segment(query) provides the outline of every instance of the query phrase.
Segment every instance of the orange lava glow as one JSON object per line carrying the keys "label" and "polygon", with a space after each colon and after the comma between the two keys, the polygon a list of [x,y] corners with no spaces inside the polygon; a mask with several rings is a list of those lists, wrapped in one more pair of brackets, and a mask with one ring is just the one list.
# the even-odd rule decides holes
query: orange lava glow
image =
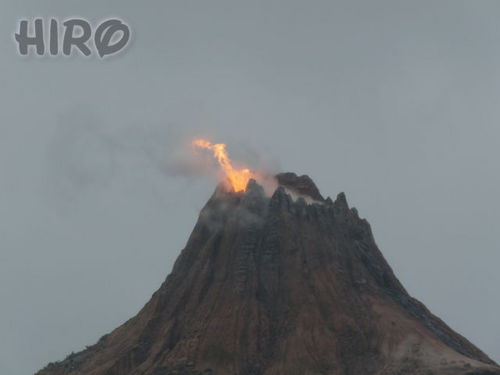
{"label": "orange lava glow", "polygon": [[227,179],[228,184],[230,185],[235,192],[245,191],[249,180],[255,177],[254,173],[249,168],[238,169],[234,167],[228,155],[225,144],[215,144],[203,139],[197,139],[191,143],[196,147],[212,151],[214,156]]}

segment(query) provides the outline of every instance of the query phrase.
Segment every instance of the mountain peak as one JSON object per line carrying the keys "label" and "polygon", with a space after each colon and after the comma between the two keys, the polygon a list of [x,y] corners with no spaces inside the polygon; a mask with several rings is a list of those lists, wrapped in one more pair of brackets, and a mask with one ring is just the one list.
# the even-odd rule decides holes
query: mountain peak
{"label": "mountain peak", "polygon": [[90,347],[40,371],[39,375],[331,375],[500,375],[500,368],[485,354],[435,316],[421,303],[410,296],[396,277],[375,243],[368,221],[359,218],[355,209],[349,209],[345,195],[340,192],[335,201],[324,199],[311,178],[290,173],[276,175],[278,186],[270,198],[258,182],[250,180],[244,192],[230,192],[221,184],[202,210],[198,221],[166,280],[138,314]]}
{"label": "mountain peak", "polygon": [[307,175],[303,175],[299,176],[292,172],[287,172],[285,173],[280,173],[276,175],[276,178],[279,184],[279,185],[283,186],[294,193],[304,196],[308,196],[314,200],[322,202],[325,201],[319,190],[311,178]]}

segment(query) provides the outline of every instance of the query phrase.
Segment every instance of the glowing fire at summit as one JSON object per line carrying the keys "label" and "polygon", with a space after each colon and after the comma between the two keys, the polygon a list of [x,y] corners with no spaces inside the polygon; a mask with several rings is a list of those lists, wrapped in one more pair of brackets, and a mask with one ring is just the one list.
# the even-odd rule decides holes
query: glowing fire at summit
{"label": "glowing fire at summit", "polygon": [[228,155],[225,144],[215,144],[203,139],[197,139],[192,142],[193,145],[200,148],[211,150],[229,183],[235,192],[239,192],[245,190],[250,179],[255,177],[255,175],[249,168],[238,169],[234,167]]}

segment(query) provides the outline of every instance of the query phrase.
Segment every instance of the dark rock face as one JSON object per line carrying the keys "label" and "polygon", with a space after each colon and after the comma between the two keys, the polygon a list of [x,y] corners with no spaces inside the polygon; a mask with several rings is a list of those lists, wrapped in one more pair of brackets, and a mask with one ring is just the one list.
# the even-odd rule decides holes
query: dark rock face
{"label": "dark rock face", "polygon": [[287,173],[282,173],[277,175],[276,178],[279,184],[292,190],[302,195],[308,196],[317,201],[323,201],[324,199],[316,186],[309,176],[306,175],[298,176],[294,173],[289,172]]}
{"label": "dark rock face", "polygon": [[[335,201],[323,198],[309,177],[287,173],[276,176],[280,186],[270,198],[257,183],[251,181],[245,194],[228,193],[219,187],[203,209],[191,235],[165,282],[137,315],[90,347],[40,371],[38,375],[76,374],[83,375],[279,375],[315,375],[470,374],[500,374],[500,368],[477,348],[428,311],[423,304],[409,296],[377,248],[368,221],[359,218],[356,210],[349,208],[344,194],[340,194]],[[319,203],[308,204],[301,196],[294,201],[286,191],[290,189]]]}

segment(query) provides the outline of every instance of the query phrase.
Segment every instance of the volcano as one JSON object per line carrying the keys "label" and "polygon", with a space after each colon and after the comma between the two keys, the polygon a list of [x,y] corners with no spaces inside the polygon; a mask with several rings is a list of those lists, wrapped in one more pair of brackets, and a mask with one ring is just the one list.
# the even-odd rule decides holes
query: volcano
{"label": "volcano", "polygon": [[285,173],[276,176],[278,186],[270,197],[266,195],[262,186],[250,179],[246,190],[236,193],[220,184],[202,210],[190,238],[175,263],[172,272],[137,315],[83,351],[69,356],[65,360],[47,365],[38,375],[302,375],[403,375],[407,374],[436,375],[500,375],[500,368],[485,354],[435,316],[421,303],[409,295],[396,277],[375,243],[369,223],[358,216],[357,210],[349,207],[344,194],[339,194],[335,200],[324,198],[309,177]]}

